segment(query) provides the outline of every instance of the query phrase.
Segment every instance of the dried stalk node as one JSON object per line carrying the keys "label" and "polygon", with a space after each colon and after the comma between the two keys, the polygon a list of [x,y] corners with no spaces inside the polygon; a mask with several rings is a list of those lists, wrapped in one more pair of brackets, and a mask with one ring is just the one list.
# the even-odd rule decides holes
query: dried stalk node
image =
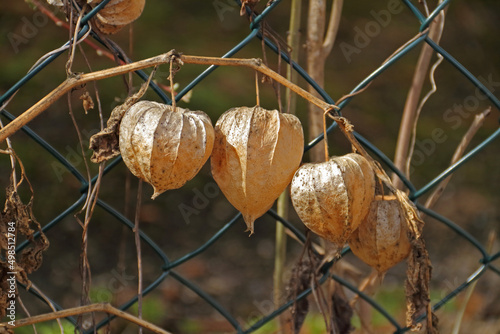
{"label": "dried stalk node", "polygon": [[303,131],[299,119],[293,115],[280,113],[276,110],[267,110],[255,105],[255,107],[239,107],[231,109],[222,114],[215,126],[215,142],[211,162],[213,177],[226,197],[233,206],[241,212],[249,231],[253,233],[253,224],[255,220],[269,210],[277,198],[285,189],[290,182],[301,161],[303,153]]}
{"label": "dried stalk node", "polygon": [[329,161],[320,163],[307,163],[300,167],[294,175],[291,185],[291,197],[294,208],[304,224],[312,231],[323,238],[332,242],[341,247],[346,243],[351,234],[359,225],[368,212],[375,190],[375,177],[370,164],[362,155],[351,153],[340,157],[333,157]]}
{"label": "dried stalk node", "polygon": [[136,176],[152,185],[154,189],[153,199],[166,190],[179,188],[194,177],[208,159],[212,150],[214,139],[214,131],[209,117],[203,111],[194,111],[150,101],[140,101],[133,105],[124,115],[120,125],[119,136],[119,146],[122,157],[129,170]]}

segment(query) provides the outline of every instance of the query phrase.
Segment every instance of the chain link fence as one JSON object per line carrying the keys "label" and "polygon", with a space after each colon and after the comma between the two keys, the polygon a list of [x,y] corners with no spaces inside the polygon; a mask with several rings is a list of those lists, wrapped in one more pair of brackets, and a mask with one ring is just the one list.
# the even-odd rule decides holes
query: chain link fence
{"label": "chain link fence", "polygon": [[[477,253],[478,267],[468,272],[465,279],[455,283],[447,294],[432,300],[432,309],[438,310],[454,299],[463,291],[483,278],[487,272],[500,276],[500,269],[495,264],[500,256],[500,252],[493,252],[467,230],[438,212],[427,208],[421,201],[445,179],[463,167],[474,163],[476,156],[485,151],[489,159],[497,159],[500,128],[496,128],[449,167],[430,177],[420,186],[414,185],[383,151],[359,133],[355,132],[356,138],[389,170],[395,173],[409,190],[409,197],[427,218],[433,217],[432,224],[442,224],[442,234],[454,234],[468,243]],[[248,323],[232,312],[220,301],[177,270],[182,265],[197,258],[233,231],[235,225],[241,227],[242,219],[239,213],[229,219],[203,242],[195,241],[191,251],[172,257],[157,241],[161,230],[147,234],[141,230],[140,235],[146,255],[142,260],[148,266],[156,268],[157,276],[147,278],[142,294],[146,297],[158,291],[158,287],[168,278],[196,294],[200,300],[207,304],[237,333],[254,333],[298,302],[314,293],[311,287],[274,309]],[[77,200],[66,206],[67,199],[58,194],[44,194],[36,180],[32,180],[35,195],[35,199],[53,195],[62,209],[55,217],[45,217],[41,219],[42,230],[50,240],[59,238],[53,232],[58,230],[70,233],[64,226],[79,211],[90,196],[89,187],[95,189],[99,171],[91,168],[93,175],[87,175],[79,170],[84,159],[76,153],[78,147],[67,147],[62,151],[55,148],[41,135],[28,126],[24,126],[22,130],[30,140],[32,149],[46,151],[51,157],[39,163],[56,172],[61,187],[65,187],[70,174],[73,179],[71,189],[78,188]],[[491,103],[495,109],[500,109],[500,102],[494,94],[493,86],[473,74],[442,46],[431,39],[427,28],[436,17],[449,6],[453,5],[453,1],[442,1],[429,15],[425,15],[413,1],[403,0],[401,10],[411,12],[417,25],[416,36],[399,48],[379,67],[361,80],[349,94],[355,94],[338,104],[341,111],[363,95],[354,95],[367,87],[372,82],[417,48],[426,43],[450,65],[462,77],[473,85],[463,103],[465,107],[475,104],[474,98]],[[329,103],[335,103],[328,93],[309,77],[308,73],[296,63],[277,45],[275,40],[262,33],[262,22],[282,4],[282,0],[270,1],[260,14],[253,14],[249,33],[222,57],[232,57],[256,41],[263,42],[267,50],[273,51],[284,61],[290,64],[306,83],[314,87],[322,98]],[[321,284],[332,278],[351,293],[366,301],[390,326],[387,332],[400,333],[409,332],[409,328],[379,302],[343,276],[329,271],[333,261],[324,266],[317,283]],[[116,237],[105,232],[108,225],[124,225],[124,235],[133,235],[134,223],[128,213],[100,197],[95,201],[100,213],[93,221],[114,246],[108,248],[109,253],[121,251]],[[191,205],[179,204],[178,208],[187,224],[194,213],[199,217],[219,193],[216,184],[207,177],[200,177],[191,197]],[[0,98],[0,106],[21,90],[15,98],[22,96],[22,88],[36,75],[47,75],[47,67],[66,52],[71,43],[67,42],[32,67],[27,74],[5,91]],[[385,21],[379,12],[373,12],[373,20],[367,22],[355,41],[350,44],[340,41],[340,49],[349,61],[376,35],[380,34]],[[110,0],[105,0],[81,19],[81,27],[76,36],[77,40],[92,37],[104,47],[123,57],[121,61],[130,62],[118,45],[107,43],[90,29],[89,20]],[[203,85],[218,66],[210,66],[197,75],[179,91],[175,98],[179,101],[189,95],[194,88]],[[102,171],[101,187],[113,187],[115,181],[105,181],[124,168],[120,157],[105,165]],[[231,15],[236,15],[242,3],[217,0],[212,3],[220,20]],[[272,208],[267,215],[282,224],[301,242],[307,240],[302,228],[281,216]],[[67,316],[67,320],[84,333],[91,333],[108,325],[113,321],[114,316],[107,317],[90,326],[81,324],[76,316]],[[438,133],[426,142],[420,142],[420,151],[414,153],[416,158],[428,159],[442,138],[443,133]],[[64,293],[53,299],[32,288],[27,291],[45,303],[49,303],[57,310],[65,310],[61,305]],[[117,305],[121,311],[137,307],[139,295],[135,295]],[[42,34],[48,18],[34,16],[30,24]],[[166,103],[171,103],[169,96],[153,81],[151,87],[158,97]],[[1,112],[4,125],[17,118],[4,108]],[[304,147],[306,152],[323,140],[323,133]],[[31,240],[26,240],[16,246],[17,255],[30,246]],[[55,281],[39,282],[41,286],[58,286]],[[492,175],[483,175],[482,181],[499,180]],[[137,70],[137,75],[145,81],[149,74]],[[334,122],[326,131],[330,134],[334,134],[336,126]],[[338,261],[351,252],[346,247]],[[395,5],[389,2],[387,12],[392,13]],[[175,239],[175,235],[166,233],[162,238]],[[498,170],[489,170],[488,173],[498,175]],[[55,261],[53,254],[44,261]],[[24,159],[23,152],[19,152],[20,160]],[[490,222],[490,228],[494,228],[496,222]],[[418,321],[424,321],[426,315],[422,315]],[[35,233],[34,238],[40,237],[40,233]],[[32,36],[22,35],[25,40]],[[168,312],[162,317],[169,318]]]}

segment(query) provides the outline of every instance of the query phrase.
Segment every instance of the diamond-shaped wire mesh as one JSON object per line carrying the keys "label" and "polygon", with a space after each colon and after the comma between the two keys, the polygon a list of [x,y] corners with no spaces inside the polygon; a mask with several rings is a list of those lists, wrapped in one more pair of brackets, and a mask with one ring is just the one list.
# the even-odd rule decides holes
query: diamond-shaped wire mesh
{"label": "diamond-shaped wire mesh", "polygon": [[[210,271],[206,269],[199,274],[182,271],[183,266],[191,261],[198,261],[193,267],[210,265],[199,263],[208,259],[199,260],[200,256],[209,252],[220,243],[229,244],[206,256],[218,257],[219,252],[231,252],[234,247],[256,247],[252,242],[265,248],[265,252],[272,252],[273,248],[269,244],[253,242],[261,232],[258,225],[263,225],[275,220],[284,225],[300,240],[304,240],[303,227],[295,223],[296,217],[287,220],[279,216],[272,208],[265,217],[257,221],[257,234],[247,241],[230,242],[233,233],[241,234],[242,220],[239,213],[229,218],[225,212],[231,211],[229,205],[225,202],[216,185],[210,178],[208,170],[203,169],[201,174],[189,186],[192,192],[182,198],[175,198],[176,194],[164,195],[167,199],[162,203],[167,209],[157,209],[154,203],[146,202],[146,215],[140,219],[145,221],[158,219],[165,222],[165,227],[145,226],[141,234],[145,254],[143,260],[147,268],[146,284],[143,293],[146,297],[157,294],[176,294],[175,290],[191,290],[197,297],[191,294],[189,298],[204,302],[212,308],[216,316],[238,333],[251,333],[256,331],[293,305],[294,300],[286,300],[279,309],[267,308],[265,312],[259,309],[257,320],[251,323],[225,306],[228,298],[241,298],[236,295],[216,298],[217,284],[216,279],[209,285],[211,293],[199,286],[200,277],[204,277]],[[89,186],[94,186],[97,179],[97,168],[90,167],[92,174],[90,178],[82,171],[83,165],[78,146],[65,145],[56,134],[63,126],[65,121],[59,119],[61,115],[53,116],[41,115],[50,119],[54,128],[40,129],[37,123],[21,128],[26,135],[16,135],[13,139],[15,148],[16,139],[22,141],[30,148],[21,148],[18,153],[22,161],[27,160],[26,165],[33,163],[45,167],[48,173],[56,174],[46,178],[59,183],[49,187],[45,183],[50,181],[32,179],[35,196],[35,203],[38,199],[45,205],[55,201],[54,207],[59,210],[59,214],[52,216],[43,213],[43,206],[35,207],[35,211],[53,247],[58,242],[66,246],[58,247],[59,251],[68,245],[81,242],[79,234],[75,227],[73,216],[79,211],[89,195]],[[468,166],[498,160],[496,156],[498,145],[495,141],[500,133],[500,128],[488,127],[489,133],[483,132],[483,137],[473,143],[474,147],[455,163],[439,172],[423,173],[419,175],[418,185],[409,180],[394,165],[381,148],[368,139],[356,131],[355,136],[384,167],[398,175],[409,190],[409,197],[426,216],[426,223],[440,226],[432,230],[443,235],[442,239],[458,240],[461,245],[465,240],[464,252],[473,252],[478,266],[463,268],[460,279],[455,280],[446,293],[432,299],[432,307],[437,310],[450,303],[462,292],[476,282],[480,283],[487,273],[494,274],[497,286],[500,269],[494,265],[500,255],[487,249],[484,238],[478,239],[477,234],[451,220],[438,211],[426,208],[421,200],[446,177]],[[461,88],[466,96],[462,102],[470,115],[468,106],[480,97],[495,109],[500,109],[500,102],[494,94],[495,80],[476,76],[457,60],[458,57],[441,45],[429,38],[427,29],[431,21],[455,2],[444,1],[426,17],[414,1],[403,0],[399,12],[404,11],[407,18],[411,18],[416,37],[409,36],[398,39],[411,42],[394,45],[398,50],[378,50],[378,52],[391,57],[376,68],[376,61],[369,65],[374,66],[369,74],[365,72],[361,78],[356,71],[358,78],[348,80],[356,83],[349,93],[353,94],[360,91],[379,77],[388,76],[398,76],[391,69],[397,67],[399,62],[415,62],[414,50],[426,43],[431,46],[435,53],[441,55],[448,66],[447,70],[458,73],[452,80],[458,81],[466,88]],[[108,284],[112,278],[116,287],[123,288],[133,286],[133,281],[123,274],[118,275],[116,268],[120,266],[120,252],[126,252],[121,239],[132,239],[134,223],[130,216],[130,211],[112,196],[115,191],[124,192],[123,181],[125,170],[120,157],[105,165],[101,186],[101,191],[94,216],[89,237],[90,247],[94,246],[92,239],[109,241],[106,247],[95,245],[104,254],[100,255],[89,251],[90,263],[93,256],[109,256],[117,263],[104,268],[96,268],[96,272],[107,272]],[[265,43],[268,58],[273,51],[286,62],[290,62],[288,55],[279,48],[274,40],[262,35],[261,30],[262,22],[267,18],[273,26],[280,25],[279,17],[272,17],[274,11],[285,4],[281,1],[270,1],[263,12],[254,16],[250,27],[250,31],[222,57],[233,57],[237,52],[254,57],[255,44]],[[191,93],[203,95],[209,94],[209,88],[215,89],[210,74],[216,70],[222,72],[227,76],[240,76],[234,69],[226,70],[213,66],[198,72],[197,66],[193,71],[188,64],[179,72],[195,78],[184,84],[175,98],[180,101]],[[49,71],[61,70],[63,65],[58,59],[68,51],[64,49],[54,53],[32,68],[0,97],[0,106],[13,96],[16,91],[21,90],[13,99],[18,99],[23,96],[23,89],[34,77],[50,75]],[[385,304],[358,290],[355,284],[341,275],[333,274],[333,279],[352,293],[358,293],[361,299],[366,300],[371,306],[389,325],[387,332],[401,333],[409,331],[400,317],[392,312]],[[381,35],[395,33],[393,29],[385,31],[385,23],[377,11],[368,8],[366,12],[371,14],[361,20],[373,19],[369,21],[360,21],[354,30],[354,39],[364,38],[365,42]],[[234,36],[229,39],[231,34],[240,37],[241,32],[232,27],[242,4],[238,1],[215,1],[210,5],[216,9],[212,14],[222,21],[228,19],[226,35],[214,37],[234,41]],[[71,256],[74,249],[67,254],[61,253],[54,254],[49,252],[45,259],[46,264],[50,266],[52,271],[68,271],[75,270],[74,266],[64,264]],[[206,232],[201,234],[195,231],[187,232],[181,241],[190,240],[186,247],[177,249],[190,249],[179,253],[175,247],[178,247],[174,228],[169,228],[167,224],[173,224],[179,229],[179,220],[186,222],[184,229],[201,228],[206,224]],[[346,58],[355,62],[355,57],[366,47],[361,43],[347,43],[339,37],[337,41]],[[323,91],[296,62],[293,67],[305,82],[315,87],[323,99],[329,103],[336,103],[330,95],[328,87]],[[151,40],[151,43],[161,43],[163,48],[170,49],[176,47],[175,40],[182,39],[182,31],[185,27],[176,27],[177,31],[166,31],[164,41]],[[56,290],[61,279],[69,279],[54,273],[53,279],[43,279],[36,276],[34,282],[43,290],[52,291]],[[481,168],[477,180],[485,183],[492,182],[498,186],[498,169]],[[138,296],[127,289],[126,299],[111,301],[124,311],[137,305]],[[432,142],[432,150],[426,144],[426,140],[418,142],[421,151],[415,153],[424,156],[427,167],[434,156],[436,142]],[[110,0],[104,0],[102,4],[82,18],[82,28],[77,35],[79,39],[89,32],[88,20]],[[356,100],[363,100],[363,93],[344,100],[339,105],[341,113],[351,107],[357,109]],[[107,290],[95,290],[93,297],[99,301],[110,301],[109,291],[114,290],[108,285]],[[63,290],[51,301],[57,309],[64,309],[61,305],[69,305]],[[170,98],[154,83],[151,90],[157,94],[152,98],[159,98],[167,103],[171,103]],[[372,139],[377,131],[369,128],[368,121],[358,127],[354,120],[355,129],[362,133],[369,132]],[[497,222],[494,217],[489,216],[481,228],[495,229]],[[1,112],[4,124],[14,120],[16,116],[4,109]],[[324,135],[320,134],[305,146],[306,151],[321,142]],[[450,121],[463,123],[465,118],[460,119],[461,113],[449,113]],[[92,30],[89,34],[105,48],[112,48],[117,46],[105,44]],[[113,321],[113,317],[108,317],[99,322],[95,328],[100,328]],[[238,262],[249,262],[257,271],[260,265],[251,259],[240,258]],[[34,27],[39,31],[36,38],[44,36],[45,23]],[[331,275],[326,268],[319,282],[324,283]],[[147,31],[136,31],[135,38],[139,39],[149,35]],[[378,30],[362,32],[358,27],[368,28],[370,22]],[[306,298],[313,291],[307,288],[297,299]],[[6,162],[1,165],[3,173],[8,173],[8,159],[3,158]],[[17,252],[21,251],[30,244],[26,241],[18,245]],[[335,135],[335,122],[327,130],[330,135]],[[365,92],[375,91],[380,88],[374,83]],[[78,320],[74,316],[66,318],[75,326]],[[168,323],[169,313],[165,312],[161,321]],[[143,79],[148,79],[145,72],[140,71],[136,73]],[[230,94],[233,87],[222,87],[226,94]],[[349,250],[346,248],[340,261],[349,256]],[[240,303],[255,304],[255,300],[241,300]],[[105,90],[106,83],[98,83],[99,90]],[[35,290],[29,289],[31,295],[40,296]],[[438,277],[442,268],[433,268]],[[86,131],[84,140],[88,140],[89,134],[93,131]],[[178,299],[178,303],[195,303]],[[88,328],[82,332],[93,332],[94,328]],[[218,218],[217,224],[207,220]],[[44,186],[53,193],[45,193]],[[389,1],[387,6],[394,6],[393,1]],[[67,188],[59,193],[56,188]],[[430,254],[437,259],[441,254]],[[208,50],[211,41],[205,41]],[[171,309],[172,319],[177,315]],[[158,288],[164,285],[175,288]],[[401,87],[389,87],[395,91]],[[262,275],[272,276],[268,271]],[[153,6],[155,1],[150,1],[149,6]],[[482,154],[481,162],[476,158]],[[210,116],[217,117],[222,112]],[[55,208],[48,211],[52,215]],[[196,5],[186,3],[187,7]],[[349,110],[345,115],[350,118]],[[106,119],[107,111],[106,107],[104,113]],[[98,125],[94,123],[93,127],[97,129]],[[245,275],[236,275],[243,279]],[[245,53],[248,48],[253,51]],[[123,277],[127,277],[128,281],[124,281]],[[424,321],[425,315],[419,320]],[[177,15],[175,12],[167,15]],[[404,284],[401,279],[398,284]],[[481,63],[478,56],[477,63]],[[30,154],[35,157],[29,159]],[[127,62],[131,59],[122,59]],[[187,276],[194,277],[188,280]],[[438,137],[444,136],[440,133]]]}

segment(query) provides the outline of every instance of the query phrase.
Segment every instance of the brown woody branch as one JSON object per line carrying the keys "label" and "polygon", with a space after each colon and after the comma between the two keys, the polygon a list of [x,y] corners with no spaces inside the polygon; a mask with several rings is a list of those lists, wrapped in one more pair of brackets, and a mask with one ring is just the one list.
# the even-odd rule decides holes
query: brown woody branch
{"label": "brown woody branch", "polygon": [[[172,334],[157,326],[118,309],[107,303],[100,303],[98,304],[94,304],[72,308],[59,311],[39,315],[23,319],[15,320],[15,328],[31,325],[39,323],[72,316],[95,312],[102,312],[114,315],[156,333],[163,334]],[[0,323],[0,328],[13,328],[6,323]]]}
{"label": "brown woody branch", "polygon": [[269,77],[287,87],[294,92],[305,99],[326,111],[337,107],[326,102],[314,96],[264,65],[260,59],[247,59],[225,58],[179,55],[174,49],[167,53],[154,57],[136,62],[86,74],[76,74],[68,78],[55,89],[10,123],[0,130],[0,142],[2,142],[15,133],[25,125],[46,110],[57,100],[69,91],[90,82],[104,79],[151,67],[169,63],[173,60],[183,63],[223,66],[239,66],[251,68]]}

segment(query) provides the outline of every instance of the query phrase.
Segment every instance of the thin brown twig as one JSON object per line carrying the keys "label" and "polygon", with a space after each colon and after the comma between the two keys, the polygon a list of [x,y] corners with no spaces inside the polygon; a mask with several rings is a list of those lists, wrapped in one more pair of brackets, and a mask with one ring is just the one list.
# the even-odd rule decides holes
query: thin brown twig
{"label": "thin brown twig", "polygon": [[66,65],[66,72],[69,77],[72,73],[72,67],[76,51],[76,47],[78,38],[77,39],[79,28],[80,28],[81,20],[83,17],[87,5],[86,3],[80,12],[77,20],[73,38],[72,40],[74,41],[72,44]]}
{"label": "thin brown twig", "polygon": [[[16,164],[16,160],[13,154],[11,154],[9,155],[11,166],[13,182],[12,183],[14,187],[14,191],[17,191],[17,187]],[[10,138],[7,138],[6,142],[8,149],[12,152],[14,151]],[[4,129],[4,125],[1,119],[0,120],[0,129]]]}
{"label": "thin brown twig", "polygon": [[[141,212],[142,194],[142,189],[143,181],[139,180],[138,184],[137,193],[137,199],[135,217],[135,223],[133,231],[134,231],[136,251],[137,257],[138,279],[138,318],[142,319],[143,293],[143,280],[141,247],[140,230],[139,225]],[[139,333],[142,334],[142,325],[139,328]]]}
{"label": "thin brown twig", "polygon": [[311,292],[318,308],[323,317],[323,321],[325,322],[326,329],[324,330],[328,333],[331,333],[330,322],[329,320],[328,322],[328,314],[325,309],[324,306],[323,299],[320,300],[321,288],[319,284],[316,288],[316,279],[315,274],[311,275],[310,284]]}
{"label": "thin brown twig", "polygon": [[169,72],[170,72],[169,75],[170,85],[171,93],[172,107],[175,112],[176,109],[176,102],[174,92],[174,85],[173,80],[174,74],[173,69],[174,57],[172,57],[170,61]]}
{"label": "thin brown twig", "polygon": [[[128,48],[129,46],[128,53],[130,58],[133,59],[134,55],[134,47],[133,49],[134,41],[134,33],[133,24],[130,24],[128,30]],[[133,74],[134,73],[130,72],[128,74],[128,87],[133,87]]]}
{"label": "thin brown twig", "polygon": [[[32,284],[30,288],[31,289],[33,289],[44,301],[50,308],[53,312],[56,312],[57,310],[53,304],[53,302],[47,297],[45,293],[38,288],[35,284]],[[62,323],[60,319],[56,319],[56,321],[61,331],[61,333],[64,333],[64,331]],[[31,317],[30,313],[26,315],[29,317]]]}
{"label": "thin brown twig", "polygon": [[[70,25],[64,21],[58,18],[53,12],[49,10],[44,6],[37,0],[31,0],[32,3],[45,15],[54,22],[56,26],[64,28],[70,30]],[[88,45],[95,50],[98,55],[103,56],[113,61],[114,61],[114,57],[112,53],[100,47],[96,44],[90,40],[86,39],[83,41]],[[121,65],[126,63],[121,60],[120,61]]]}
{"label": "thin brown twig", "polygon": [[[394,160],[394,164],[398,169],[403,170],[405,165],[409,149],[412,125],[415,121],[416,112],[428,68],[430,64],[431,58],[434,51],[426,42],[422,48],[416,65],[414,74],[411,85],[406,100],[397,140],[396,149]],[[437,16],[435,20],[430,24],[429,33],[428,37],[438,43],[441,36],[441,28],[440,21],[444,18],[444,14]],[[392,178],[394,185],[398,188],[402,188],[402,182],[395,173]],[[442,11],[445,13],[446,9]]]}
{"label": "thin brown twig", "polygon": [[[335,41],[341,14],[343,4],[343,0],[334,0],[332,6],[328,26],[326,28],[327,22],[327,1],[321,0],[310,0],[308,5],[307,24],[307,71],[311,78],[320,86],[324,87],[325,70],[326,60],[331,51]],[[315,138],[321,131],[324,121],[323,113],[325,108],[318,108],[310,104],[308,106],[308,119],[309,139]],[[310,150],[311,161],[322,161],[321,148],[318,145]],[[319,94],[314,87],[308,85],[308,91],[314,96],[319,97]],[[328,140],[326,137],[322,140]]]}
{"label": "thin brown twig", "polygon": [[343,0],[334,0],[332,5],[330,17],[327,30],[325,36],[323,43],[323,52],[325,56],[330,54],[335,42],[339,27],[341,16],[343,4]]}
{"label": "thin brown twig", "polygon": [[[25,313],[28,317],[31,317],[31,315],[29,311],[25,305],[24,304],[20,295],[17,296],[17,302],[18,300],[19,304]],[[34,323],[32,326],[34,334],[38,334],[38,332]],[[61,333],[63,334],[63,332],[61,329]]]}
{"label": "thin brown twig", "polygon": [[437,85],[435,81],[435,72],[440,64],[445,58],[440,54],[438,54],[438,58],[431,68],[429,76],[429,80],[431,84],[431,88],[427,94],[423,97],[416,111],[415,116],[415,120],[412,129],[412,135],[410,141],[409,152],[406,160],[406,164],[404,172],[405,172],[407,178],[410,178],[412,176],[410,174],[412,157],[414,152],[417,133],[417,127],[419,118],[424,105],[428,100],[437,90]]}
{"label": "thin brown twig", "polygon": [[[83,146],[83,142],[80,130],[72,109],[71,97],[71,93],[68,91],[68,107],[70,116],[78,137],[81,155],[82,154],[89,184],[87,191],[87,198],[82,208],[74,216],[75,218],[82,227],[82,238],[80,260],[80,266],[82,281],[82,287],[81,304],[86,305],[89,301],[89,294],[91,282],[91,272],[87,254],[88,238],[88,228],[90,221],[90,217],[88,213],[89,205],[92,197],[93,189],[91,185],[91,178],[89,166],[85,158],[85,150]],[[82,223],[78,216],[78,215],[85,210],[85,216],[82,225]],[[78,321],[80,322],[81,318],[79,317]]]}
{"label": "thin brown twig", "polygon": [[[275,33],[267,32],[267,28],[268,24],[266,24],[262,26],[264,32],[274,43],[278,49],[276,54],[281,55],[282,51],[282,46],[283,42],[279,40]],[[281,95],[281,84],[274,82],[271,78],[271,84],[275,92],[278,103],[278,109],[280,113],[284,111],[283,110]],[[277,74],[281,76],[281,71],[282,57],[278,57],[277,70]],[[264,40],[262,40],[262,45],[263,55],[266,56],[266,50]],[[287,52],[290,46],[286,45],[286,50]],[[267,65],[267,61],[263,62]],[[265,79],[263,77],[263,82]]]}
{"label": "thin brown twig", "polygon": [[260,98],[259,81],[258,73],[259,72],[255,71],[255,82],[256,100],[256,105],[259,106],[260,106]]}
{"label": "thin brown twig", "polygon": [[[135,316],[120,310],[107,303],[98,303],[89,305],[76,307],[54,312],[39,315],[23,319],[19,319],[15,321],[15,328],[17,328],[25,326],[63,318],[95,312],[102,312],[114,315],[158,334],[171,334],[171,333],[151,323],[136,317]],[[5,322],[0,324],[0,328],[14,328]]]}
{"label": "thin brown twig", "polygon": [[[419,118],[424,105],[429,99],[437,90],[437,85],[435,79],[435,73],[437,69],[444,59],[442,55],[438,53],[437,55],[438,59],[436,61],[432,66],[429,72],[429,81],[431,85],[431,89],[427,93],[422,99],[419,104],[414,114],[414,118],[411,135],[409,146],[409,151],[406,160],[405,168],[404,172],[407,178],[410,179],[410,170],[412,158],[414,152],[417,133],[417,127]],[[436,22],[435,24],[438,25],[437,39],[439,40],[443,32],[445,23],[445,12],[440,13],[441,20]],[[429,15],[429,10],[426,2],[423,3],[425,7],[427,15]]]}

